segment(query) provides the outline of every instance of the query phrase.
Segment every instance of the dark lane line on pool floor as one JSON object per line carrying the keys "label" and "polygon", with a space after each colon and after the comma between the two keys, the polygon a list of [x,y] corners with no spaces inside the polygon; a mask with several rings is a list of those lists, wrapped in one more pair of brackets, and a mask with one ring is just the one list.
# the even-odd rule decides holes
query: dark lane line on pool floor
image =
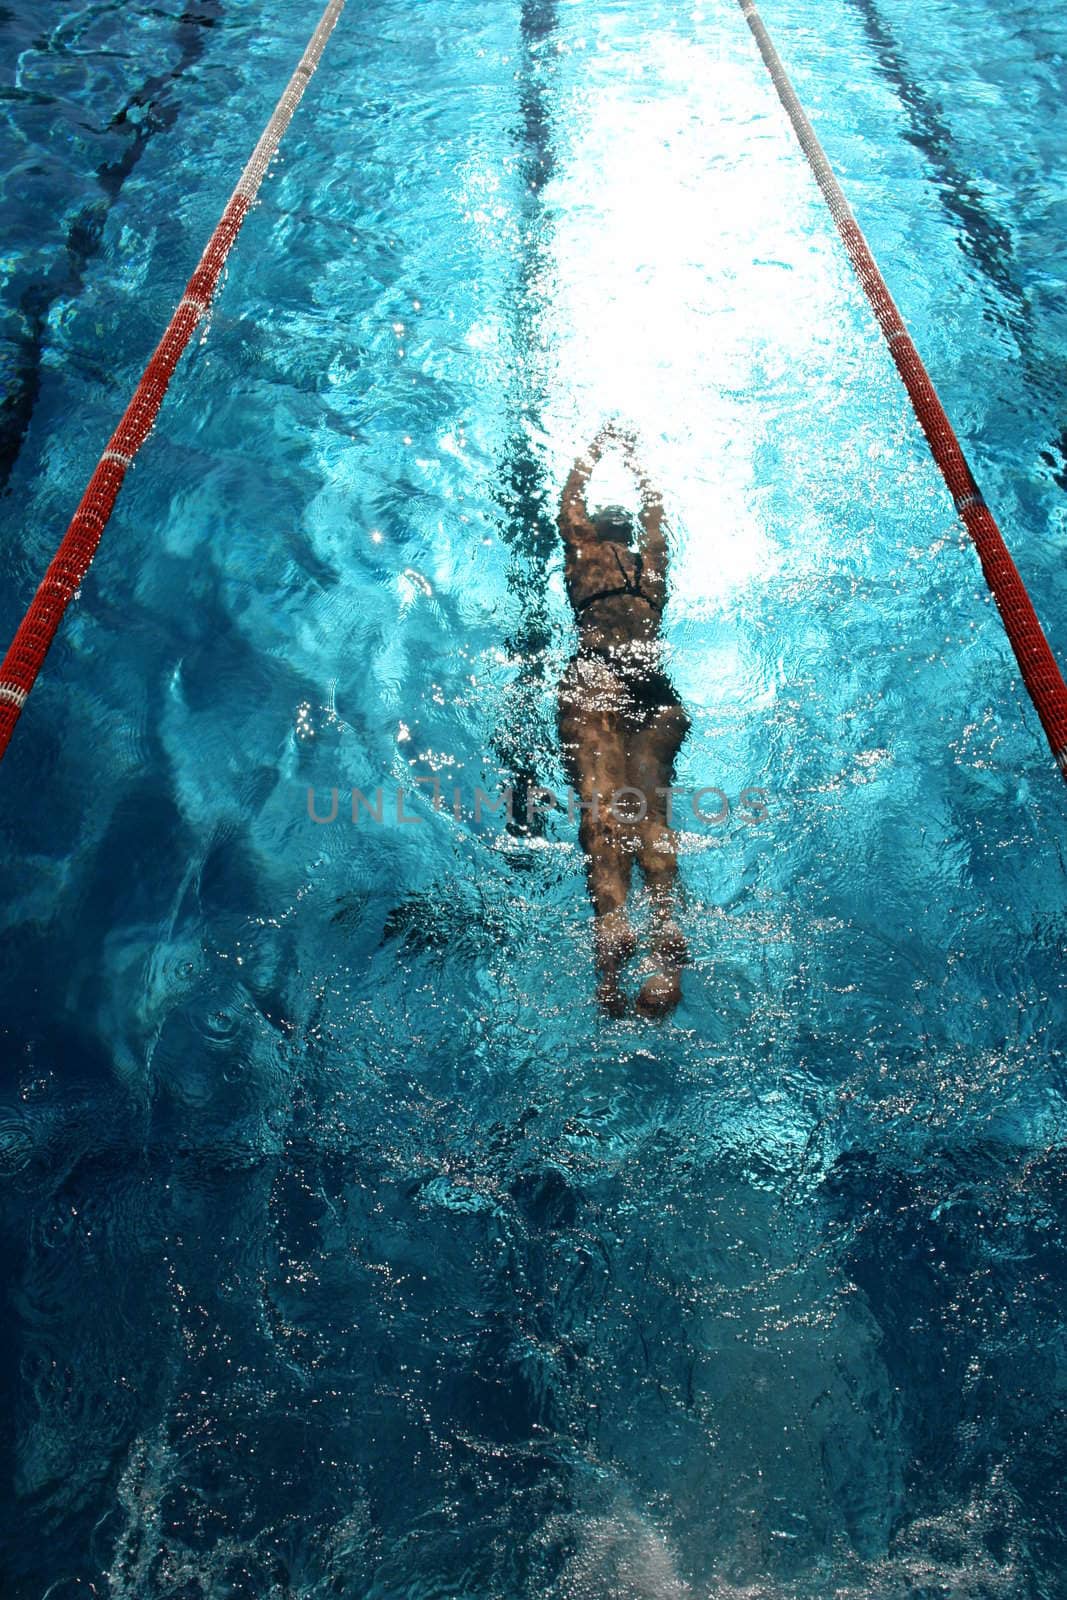
{"label": "dark lane line on pool floor", "polygon": [[197,0],[181,13],[175,32],[180,56],[171,71],[149,78],[103,128],[89,129],[95,136],[105,137],[117,131],[129,138],[119,159],[101,162],[94,174],[104,196],[85,203],[69,224],[54,267],[44,277],[35,277],[21,290],[16,310],[26,332],[10,342],[7,360],[0,356],[4,392],[0,398],[0,492],[5,491],[26,439],[40,393],[49,318],[57,301],[78,299],[83,290],[88,266],[98,253],[110,212],[153,135],[170,131],[178,120],[181,105],[169,95],[174,84],[200,60],[206,47],[205,30],[217,25],[223,15],[222,0]]}
{"label": "dark lane line on pool floor", "polygon": [[[911,75],[891,28],[873,0],[850,0],[869,42],[876,70],[896,95],[908,118],[904,138],[926,158],[943,209],[953,225],[960,250],[976,267],[994,292],[987,313],[993,320],[1006,322],[1018,346],[1028,386],[1046,398],[1050,411],[1055,411],[1061,393],[1057,375],[1047,371],[1039,356],[1033,325],[1033,305],[1019,278],[1012,230],[991,212],[980,185],[960,166],[955,150],[955,140],[941,104]],[[1053,428],[1059,430],[1041,457],[1056,484],[1067,491],[1067,428],[1050,415]]]}
{"label": "dark lane line on pool floor", "polygon": [[544,827],[536,812],[527,828],[527,797],[537,788],[542,761],[555,747],[555,730],[545,692],[547,657],[552,631],[546,574],[558,539],[553,512],[547,503],[543,464],[532,446],[529,429],[539,433],[540,387],[535,366],[539,325],[546,309],[546,291],[550,262],[541,196],[555,169],[549,89],[544,63],[559,20],[556,0],[523,0],[520,21],[523,65],[519,80],[520,122],[517,131],[523,192],[519,278],[512,321],[512,341],[515,354],[511,430],[498,476],[497,500],[501,512],[503,537],[512,554],[507,582],[522,604],[518,624],[503,642],[510,660],[520,663],[519,674],[505,697],[504,712],[492,742],[513,790],[515,820],[509,831],[542,832]]}

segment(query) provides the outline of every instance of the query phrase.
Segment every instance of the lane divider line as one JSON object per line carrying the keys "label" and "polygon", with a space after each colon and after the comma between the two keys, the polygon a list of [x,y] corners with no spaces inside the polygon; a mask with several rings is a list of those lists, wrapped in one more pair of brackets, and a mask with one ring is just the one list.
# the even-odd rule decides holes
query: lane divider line
{"label": "lane divider line", "polygon": [[0,760],[6,752],[12,733],[68,606],[88,571],[130,465],[153,427],[175,369],[195,329],[210,306],[227,257],[344,6],[345,0],[329,0],[306,48],[247,163],[160,342],[152,356],[119,423],[102,454],[68,528],[0,666]]}
{"label": "lane divider line", "polygon": [[798,140],[814,174],[855,271],[871,305],[958,514],[974,542],[985,578],[1001,615],[1026,688],[1035,707],[1059,769],[1067,779],[1067,687],[1045,636],[1030,598],[993,515],[985,501],[929,375],[764,24],[754,0],[738,1]]}

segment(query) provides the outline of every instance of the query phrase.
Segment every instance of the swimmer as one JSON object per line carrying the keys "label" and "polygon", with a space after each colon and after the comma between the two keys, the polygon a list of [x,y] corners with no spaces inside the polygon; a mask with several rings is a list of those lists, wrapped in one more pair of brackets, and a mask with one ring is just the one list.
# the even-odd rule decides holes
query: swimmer
{"label": "swimmer", "polygon": [[[676,922],[677,854],[668,794],[677,754],[690,728],[689,718],[662,667],[660,625],[666,599],[667,549],[662,501],[638,462],[633,437],[609,423],[573,465],[564,489],[558,522],[565,549],[565,581],[578,628],[578,647],[562,678],[558,694],[558,727],[569,782],[581,805],[579,838],[587,859],[587,881],[594,912],[594,944],[600,1002],[613,1016],[623,1015],[627,1003],[619,982],[622,968],[636,950],[636,939],[626,910],[634,860],[640,865],[651,904],[652,972],[640,988],[635,1007],[647,1017],[668,1013],[681,999],[681,970],[687,960],[686,944]],[[588,480],[609,441],[620,445],[640,487],[641,507],[639,519],[616,507],[590,514],[585,503]]]}

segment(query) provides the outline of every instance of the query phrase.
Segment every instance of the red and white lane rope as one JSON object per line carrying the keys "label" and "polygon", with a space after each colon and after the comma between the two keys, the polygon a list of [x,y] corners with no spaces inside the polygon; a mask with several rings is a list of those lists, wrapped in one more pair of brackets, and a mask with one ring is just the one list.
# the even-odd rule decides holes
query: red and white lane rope
{"label": "red and white lane rope", "polygon": [[0,759],[8,747],[11,735],[64,614],[92,561],[127,471],[154,424],[175,369],[195,329],[210,306],[227,257],[342,10],[346,0],[329,0],[305,51],[247,163],[178,306],[92,476],[63,539],[0,666]]}
{"label": "red and white lane rope", "polygon": [[1028,594],[993,515],[987,505],[925,367],[760,16],[753,0],[738,1],[880,326],[938,466],[953,497],[954,504],[975,545],[985,577],[1000,612],[1025,685],[1034,704],[1060,771],[1067,779],[1067,687],[1045,637]]}

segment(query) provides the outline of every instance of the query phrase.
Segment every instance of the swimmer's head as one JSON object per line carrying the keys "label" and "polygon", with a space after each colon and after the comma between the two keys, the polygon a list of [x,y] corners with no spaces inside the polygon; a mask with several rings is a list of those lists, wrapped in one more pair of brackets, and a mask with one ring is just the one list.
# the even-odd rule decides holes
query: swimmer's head
{"label": "swimmer's head", "polygon": [[629,547],[632,543],[635,535],[634,520],[630,512],[620,506],[607,506],[591,514],[590,520],[597,534],[599,540]]}

